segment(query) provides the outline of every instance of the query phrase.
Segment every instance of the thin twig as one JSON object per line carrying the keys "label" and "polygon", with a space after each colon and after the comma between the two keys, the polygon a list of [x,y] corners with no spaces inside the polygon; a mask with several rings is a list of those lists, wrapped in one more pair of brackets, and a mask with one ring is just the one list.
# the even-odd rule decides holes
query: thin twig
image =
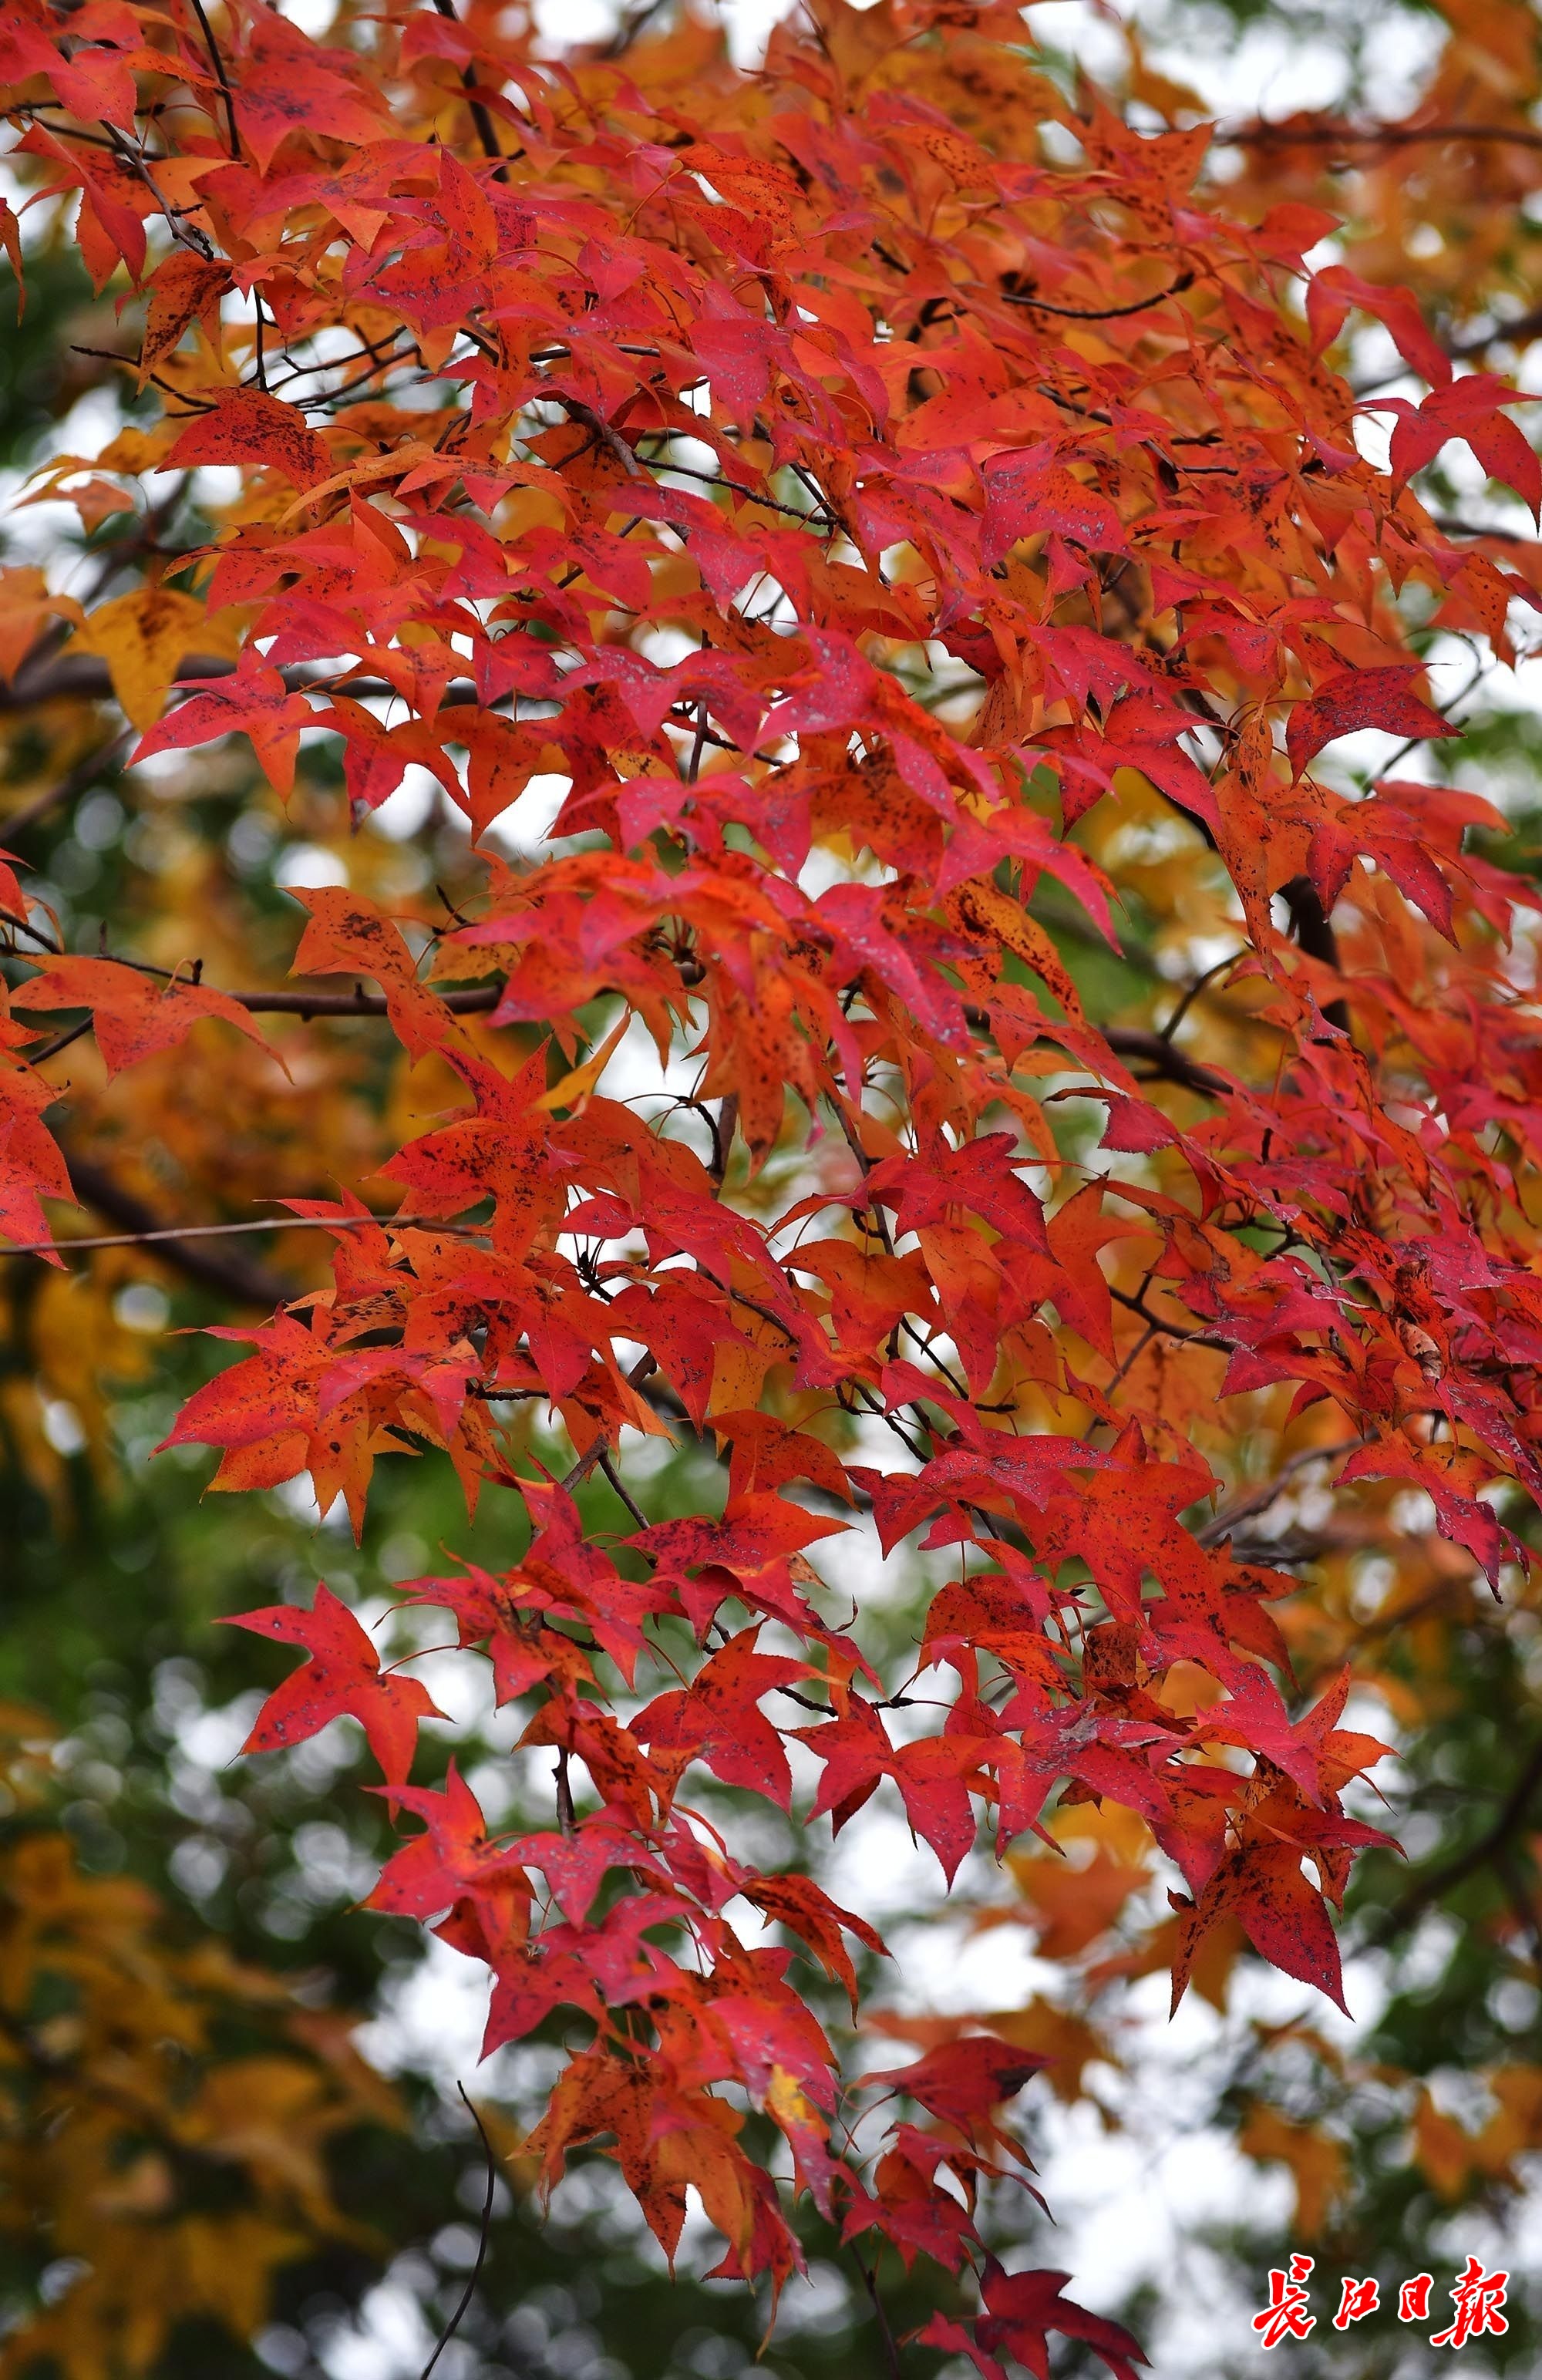
{"label": "thin twig", "polygon": [[[352,994],[317,994],[303,992],[235,992],[229,995],[250,1014],[293,1014],[304,1018],[320,1015],[377,1015],[388,1013],[389,1002],[382,995],[371,995],[357,990]],[[495,1007],[504,990],[501,981],[436,995],[455,1014],[475,1013]]]}
{"label": "thin twig", "polygon": [[1188,289],[1193,284],[1194,273],[1185,270],[1166,288],[1147,297],[1109,308],[1087,310],[1069,308],[1050,303],[1028,294],[1004,289],[1001,294],[1003,301],[1031,310],[1075,321],[1094,322],[1124,318],[1147,310]]}
{"label": "thin twig", "polygon": [[96,777],[111,768],[133,733],[127,728],[78,763],[74,770],[0,821],[0,832],[8,838],[26,831],[56,806],[68,801],[91,785]]}
{"label": "thin twig", "polygon": [[[586,1453],[580,1457],[558,1483],[565,1491],[571,1492],[609,1453],[608,1444],[601,1431]],[[656,1368],[656,1361],[651,1352],[645,1352],[625,1377],[628,1387],[637,1388]]]}
{"label": "thin twig", "polygon": [[475,2124],[486,2156],[487,2177],[477,2255],[459,2301],[439,2338],[419,2380],[428,2380],[445,2346],[454,2337],[469,2306],[487,2255],[496,2182],[496,2158],[483,2121],[466,2092],[463,2084],[457,2081],[457,2091]]}
{"label": "thin twig", "polygon": [[1448,351],[1455,359],[1466,359],[1500,342],[1518,345],[1526,343],[1542,332],[1542,307],[1534,307],[1520,316],[1510,320],[1498,322],[1487,332],[1473,334],[1449,346]]}
{"label": "thin twig", "polygon": [[199,24],[225,103],[228,123],[228,143],[232,161],[240,162],[240,145],[233,95],[222,57],[201,0],[189,0]]}
{"label": "thin twig", "polygon": [[628,476],[634,479],[644,479],[649,476],[633,449],[608,420],[584,401],[552,389],[550,395],[575,421],[589,429],[597,442],[612,454]]}
{"label": "thin twig", "polygon": [[[275,1310],[290,1292],[291,1285],[246,1262],[238,1252],[228,1253],[173,1239],[161,1245],[160,1257],[200,1287],[268,1313]],[[67,1148],[64,1153],[77,1199],[92,1207],[128,1232],[137,1234],[159,1228],[158,1218],[137,1196],[92,1160],[78,1159]]]}
{"label": "thin twig", "polygon": [[640,1529],[649,1527],[648,1517],[636,1501],[624,1483],[608,1449],[599,1455],[599,1467],[614,1491]]}
{"label": "thin twig", "polygon": [[888,2370],[892,2380],[901,2380],[902,2370],[898,2349],[878,2286],[875,2268],[869,2268],[854,2242],[851,2247],[851,2253],[860,2274],[877,2319]]}
{"label": "thin twig", "polygon": [[94,1020],[92,1014],[88,1014],[76,1025],[62,1032],[42,1048],[28,1053],[28,1062],[35,1067],[58,1055],[91,1030]]}
{"label": "thin twig", "polygon": [[[1180,1087],[1215,1096],[1226,1095],[1232,1087],[1224,1075],[1191,1057],[1162,1034],[1144,1029],[1110,1026],[1102,1029],[1102,1037],[1115,1055],[1140,1060],[1151,1064],[1155,1075]],[[1052,1035],[1053,1024],[1045,1028]]]}
{"label": "thin twig", "polygon": [[1356,1452],[1369,1442],[1365,1433],[1330,1446],[1305,1448],[1284,1461],[1269,1481],[1222,1508],[1193,1533],[1201,1545],[1212,1545],[1220,1541],[1240,1523],[1268,1510],[1278,1498],[1289,1478],[1317,1462],[1331,1462]]}
{"label": "thin twig", "polygon": [[480,1227],[439,1219],[412,1216],[384,1217],[370,1215],[335,1217],[284,1217],[223,1223],[169,1226],[0,1247],[0,1257],[16,1257],[258,1233],[310,1230],[335,1231],[374,1225],[390,1231],[418,1225],[451,1234],[474,1235]]}
{"label": "thin twig", "polygon": [[[388,1014],[389,1002],[384,996],[356,990],[349,993],[317,993],[303,991],[233,991],[224,994],[250,1014],[283,1014],[298,1015],[303,1021],[317,1016],[377,1016]],[[474,1014],[495,1007],[504,991],[502,980],[435,995],[454,1014]],[[176,972],[109,953],[102,954],[135,970],[176,982]],[[37,1063],[65,1044],[60,1041],[30,1054],[30,1062]],[[27,1008],[25,984],[12,995],[15,1007]],[[73,1027],[66,1038],[72,1040],[83,1027]]]}
{"label": "thin twig", "polygon": [[1196,977],[1185,990],[1166,1024],[1159,1028],[1160,1039],[1170,1043],[1191,1005],[1216,976],[1235,964],[1245,953],[1241,951],[1227,954]]}

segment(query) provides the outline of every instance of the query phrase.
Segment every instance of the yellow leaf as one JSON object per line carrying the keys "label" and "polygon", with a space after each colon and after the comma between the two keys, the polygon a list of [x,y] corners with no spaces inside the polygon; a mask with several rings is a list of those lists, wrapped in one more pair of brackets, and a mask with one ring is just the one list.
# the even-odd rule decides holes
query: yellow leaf
{"label": "yellow leaf", "polygon": [[1131,1894],[1148,1881],[1148,1869],[1111,1856],[1099,1845],[1089,1864],[1078,1866],[1062,1857],[1009,1855],[1008,1864],[1027,1908],[1018,1914],[1039,1929],[1038,1956],[1052,1960],[1075,1958],[1110,1928]]}
{"label": "yellow leaf", "polygon": [[988,2021],[991,2031],[1004,2040],[1051,2060],[1044,2078],[1055,2095],[1068,2105],[1084,2095],[1084,2069],[1091,2062],[1122,2065],[1112,2047],[1083,2018],[1037,1994],[1023,2009],[992,2012]]}
{"label": "yellow leaf", "polygon": [[98,654],[107,663],[115,697],[133,725],[143,733],[158,722],[168,690],[183,662],[194,655],[234,656],[234,640],[211,624],[203,606],[191,597],[162,585],[144,587],[103,604],[91,614],[73,648]]}
{"label": "yellow leaf", "polygon": [[758,1403],[767,1372],[777,1360],[777,1349],[757,1345],[742,1338],[720,1340],[714,1350],[712,1378],[708,1405],[709,1415],[746,1409]]}
{"label": "yellow leaf", "polygon": [[1320,2233],[1330,2205],[1342,2192],[1347,2179],[1343,2148],[1338,2141],[1311,2126],[1295,2124],[1270,2108],[1256,2105],[1239,2134],[1239,2144],[1245,2154],[1259,2161],[1280,2161],[1289,2167],[1295,2183],[1297,2198],[1295,2229],[1303,2239],[1312,2240]]}
{"label": "yellow leaf", "polygon": [[1452,2201],[1460,2197],[1474,2166],[1475,2143],[1472,2135],[1454,2119],[1438,2108],[1427,2091],[1422,2093],[1414,2119],[1414,2150],[1416,2162],[1441,2196]]}
{"label": "yellow leaf", "polygon": [[565,1075],[532,1104],[536,1109],[547,1111],[578,1108],[594,1089],[631,1023],[632,1012],[629,1007],[625,1009],[616,1024],[604,1040],[584,1062]]}
{"label": "yellow leaf", "polygon": [[1042,979],[1069,1018],[1081,1021],[1083,1012],[1078,993],[1051,938],[1025,909],[987,880],[976,880],[957,888],[942,904],[946,912],[966,933],[989,944],[992,941],[1014,954]]}
{"label": "yellow leaf", "polygon": [[136,476],[157,468],[176,434],[177,423],[174,419],[162,421],[151,431],[128,425],[120,431],[94,460],[95,468]]}
{"label": "yellow leaf", "polygon": [[109,516],[120,513],[133,513],[136,509],[132,497],[124,490],[99,476],[93,476],[79,486],[68,487],[60,492],[65,499],[75,506],[86,532],[90,534]]}
{"label": "yellow leaf", "polygon": [[55,619],[68,618],[79,624],[85,617],[75,599],[50,593],[43,571],[35,565],[26,565],[0,568],[0,677],[11,678],[41,636]]}
{"label": "yellow leaf", "polygon": [[[410,440],[393,452],[364,456],[301,492],[279,517],[276,528],[287,527],[303,512],[340,489],[360,486],[371,480],[399,475],[413,468],[443,460],[422,440]],[[444,476],[457,476],[459,466],[453,462],[444,462]]]}
{"label": "yellow leaf", "polygon": [[703,2096],[694,2101],[702,2119],[666,2131],[652,2151],[652,2182],[659,2196],[666,2201],[688,2184],[696,2189],[707,2216],[741,2254],[747,2252],[754,2221],[755,2202],[751,2182],[753,2169],[745,2155],[727,2135],[736,2119],[732,2109]]}

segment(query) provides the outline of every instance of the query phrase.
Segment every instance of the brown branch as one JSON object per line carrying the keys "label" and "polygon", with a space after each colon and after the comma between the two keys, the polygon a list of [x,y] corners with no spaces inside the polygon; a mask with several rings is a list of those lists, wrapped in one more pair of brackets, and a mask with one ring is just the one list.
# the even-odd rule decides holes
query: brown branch
{"label": "brown branch", "polygon": [[1355,1452],[1370,1441],[1365,1433],[1330,1446],[1303,1449],[1284,1461],[1272,1477],[1220,1510],[1194,1532],[1197,1543],[1208,1546],[1219,1543],[1239,1524],[1267,1511],[1277,1499],[1291,1477],[1317,1462],[1330,1462]]}
{"label": "brown branch", "polygon": [[621,465],[630,478],[646,478],[648,474],[633,449],[606,419],[592,407],[578,398],[552,390],[550,394],[553,401],[562,406],[571,419],[589,429],[593,436]]}
{"label": "brown branch", "polygon": [[1154,1075],[1181,1087],[1213,1096],[1228,1095],[1232,1087],[1224,1076],[1193,1058],[1160,1033],[1137,1028],[1109,1026],[1100,1029],[1107,1045],[1119,1056],[1137,1059],[1150,1065]]}
{"label": "brown branch", "polygon": [[[191,1281],[239,1303],[273,1312],[290,1293],[290,1285],[237,1257],[208,1252],[180,1233],[157,1243],[161,1255]],[[160,1218],[135,1195],[91,1160],[67,1159],[71,1179],[79,1199],[124,1227],[125,1232],[137,1240],[164,1231]]]}
{"label": "brown branch", "polygon": [[1181,1343],[1199,1345],[1229,1353],[1234,1352],[1240,1342],[1214,1330],[1188,1328],[1167,1320],[1153,1312],[1141,1295],[1133,1295],[1110,1283],[1108,1293],[1115,1304],[1138,1316],[1148,1327],[1147,1335],[1161,1335]]}
{"label": "brown branch", "polygon": [[1166,288],[1147,297],[1109,308],[1084,310],[1055,305],[1024,293],[1004,289],[1001,294],[1003,301],[1027,310],[1074,321],[1094,322],[1126,318],[1153,308],[1188,289],[1193,285],[1194,273],[1186,269]]}
{"label": "brown branch", "polygon": [[1189,983],[1165,1024],[1160,1029],[1160,1038],[1169,1043],[1172,1041],[1179,1026],[1194,1003],[1205,991],[1217,976],[1228,970],[1247,953],[1245,947],[1215,962]]}
{"label": "brown branch", "polygon": [[30,1052],[28,1062],[34,1066],[41,1065],[55,1057],[91,1029],[94,1020],[89,1013],[79,1023],[57,1035],[41,1049]]}
{"label": "brown branch", "polygon": [[[585,1478],[593,1468],[606,1460],[609,1454],[608,1443],[601,1430],[586,1453],[580,1457],[557,1484],[568,1493]],[[628,1387],[636,1388],[656,1369],[656,1361],[651,1353],[646,1351],[625,1377]]]}
{"label": "brown branch", "polygon": [[167,200],[153,178],[151,166],[170,161],[164,157],[147,158],[137,146],[109,125],[106,128],[109,147],[123,167],[149,190],[174,240],[208,263],[216,261],[216,251],[209,236],[187,218],[190,211]]}
{"label": "brown branch", "polygon": [[[1325,905],[1310,878],[1305,875],[1293,878],[1280,889],[1289,913],[1297,945],[1306,955],[1342,974],[1342,961],[1337,938]],[[1351,1030],[1348,1006],[1344,1000],[1337,997],[1326,1003],[1321,1013],[1328,1023],[1346,1034]]]}
{"label": "brown branch", "polygon": [[[66,698],[109,700],[115,697],[107,662],[96,656],[68,650],[55,659],[54,640],[49,639],[46,650],[34,648],[8,680],[0,679],[0,709],[10,710]],[[189,654],[178,664],[177,676],[204,677],[234,674],[237,664],[227,658]]]}
{"label": "brown branch", "polygon": [[1542,130],[1521,126],[1511,127],[1490,124],[1355,127],[1331,123],[1297,126],[1259,122],[1231,128],[1215,128],[1216,144],[1270,147],[1345,147],[1349,146],[1396,147],[1431,143],[1471,141],[1487,144],[1510,144],[1542,150]]}
{"label": "brown branch", "polygon": [[860,2274],[877,2320],[887,2370],[891,2380],[901,2380],[902,2369],[898,2349],[878,2284],[876,2267],[869,2267],[855,2244],[851,2242],[850,2252]]}
{"label": "brown branch", "polygon": [[614,1492],[640,1530],[649,1526],[647,1515],[637,1503],[625,1484],[609,1450],[600,1452],[598,1465]]}
{"label": "brown branch", "polygon": [[[498,161],[501,171],[495,178],[507,179],[502,169],[506,162],[490,113],[482,100],[469,95],[467,103],[472,121],[484,152],[489,158]],[[476,75],[468,66],[461,68],[461,83],[467,94],[473,94],[478,89]],[[433,5],[440,15],[453,22],[458,22],[452,0],[433,0]]]}
{"label": "brown branch", "polygon": [[[1531,546],[1537,541],[1532,533],[1497,524],[1475,524],[1457,518],[1431,516],[1433,526],[1445,536],[1491,540],[1509,544]],[[1459,348],[1451,351],[1459,355],[1466,354],[1466,349]]]}
{"label": "brown branch", "polygon": [[[9,680],[0,679],[0,711],[10,711],[62,699],[111,700],[115,697],[107,663],[96,656],[67,650],[55,660],[52,642],[47,650],[36,647]],[[290,664],[278,673],[288,691],[328,693],[344,683],[355,696],[392,693],[385,681],[353,675],[347,671],[320,674],[309,664]],[[221,678],[235,674],[237,664],[227,657],[192,653],[182,657],[171,690],[186,694],[197,690],[186,681]],[[470,679],[454,681],[442,697],[445,703],[471,702],[478,698],[474,683]]]}
{"label": "brown branch", "polygon": [[[320,1230],[338,1231],[374,1225],[389,1230],[417,1227],[467,1237],[480,1235],[481,1227],[439,1218],[412,1215],[380,1216],[370,1213],[330,1217],[284,1216],[219,1223],[160,1226],[151,1229],[0,1246],[0,1257],[42,1254],[65,1254],[74,1251],[278,1232]],[[534,1390],[479,1391],[481,1395],[536,1396],[544,1391]]]}
{"label": "brown branch", "polygon": [[[1149,1064],[1154,1075],[1208,1096],[1225,1096],[1232,1087],[1226,1077],[1178,1048],[1163,1035],[1148,1029],[1110,1026],[1099,1029],[1112,1052]],[[285,1014],[306,1020],[318,1016],[378,1016],[389,1013],[388,999],[356,989],[346,994],[300,990],[229,990],[223,993],[250,1014]],[[481,1013],[496,1008],[504,990],[501,979],[438,994],[447,1011],[459,1014]],[[723,1108],[723,1134],[717,1119],[709,1116],[720,1160],[725,1158],[725,1147],[736,1122],[736,1100]],[[108,953],[125,966],[175,982],[176,972]],[[970,1006],[965,1014],[977,1031],[990,1030],[987,1011]],[[67,1036],[33,1056],[38,1060],[54,1054],[85,1028],[73,1026]],[[25,984],[12,995],[15,1008],[27,1009]]]}
{"label": "brown branch", "polygon": [[1513,1846],[1505,1846],[1495,1857],[1494,1864],[1503,1885],[1508,1901],[1524,1940],[1529,1942],[1534,1968],[1538,1974],[1542,1974],[1542,1930],[1536,1907],[1529,1895],[1526,1880],[1516,1858]]}
{"label": "brown branch", "polygon": [[[389,1012],[386,997],[357,990],[350,993],[313,993],[302,991],[239,991],[227,994],[250,1014],[293,1014],[306,1020],[313,1016],[382,1015]],[[446,1008],[456,1014],[477,1013],[493,1008],[504,993],[501,980],[438,995]],[[17,995],[18,1004],[25,1006],[24,990]]]}
{"label": "brown branch", "polygon": [[1371,1934],[1374,1943],[1383,1944],[1408,1926],[1432,1902],[1439,1899],[1504,1851],[1511,1838],[1526,1817],[1532,1802],[1542,1782],[1542,1741],[1536,1742],[1490,1827],[1467,1850],[1420,1878],[1406,1894],[1385,1912]]}
{"label": "brown branch", "polygon": [[224,61],[201,0],[189,0],[225,100],[228,124],[228,144],[232,160],[239,164],[241,153],[235,103]]}
{"label": "brown branch", "polygon": [[1465,359],[1500,342],[1514,344],[1524,343],[1542,334],[1542,306],[1536,306],[1514,320],[1499,322],[1488,332],[1473,335],[1451,345],[1447,351],[1455,358]]}
{"label": "brown branch", "polygon": [[[385,995],[367,993],[358,989],[347,993],[274,990],[234,991],[224,994],[250,1014],[283,1014],[298,1015],[303,1021],[317,1016],[377,1016],[388,1014],[389,1004]],[[444,1007],[455,1014],[478,1013],[494,1008],[504,989],[501,980],[439,994]],[[75,1027],[43,1050],[32,1053],[32,1062],[53,1055],[86,1027]],[[172,972],[120,957],[118,964],[173,981],[178,980]],[[27,1009],[25,984],[13,994],[13,1005],[23,1010]]]}
{"label": "brown branch", "polygon": [[714,1148],[714,1157],[711,1170],[716,1185],[721,1191],[726,1172],[739,1115],[739,1096],[735,1091],[722,1099],[716,1116],[707,1110]]}
{"label": "brown branch", "polygon": [[[1151,1067],[1153,1075],[1184,1087],[1212,1096],[1226,1096],[1233,1087],[1227,1078],[1175,1046],[1166,1034],[1145,1028],[1105,1026],[1095,1028],[1115,1055],[1138,1060]],[[985,1035],[992,1031],[989,1011],[968,1002],[964,1011],[971,1028]],[[1047,1022],[1045,1030],[1049,1038],[1055,1038],[1054,1023]]]}
{"label": "brown branch", "polygon": [[[68,650],[55,660],[56,640],[42,640],[10,679],[0,678],[0,714],[65,699],[108,701],[115,698],[107,663],[95,656]],[[277,673],[289,692],[323,694],[343,690],[358,698],[395,696],[397,690],[382,680],[345,670],[320,673],[311,664],[288,664]],[[235,674],[237,665],[227,657],[190,654],[180,661],[170,690],[183,695],[200,690],[188,681],[222,678]],[[469,678],[454,680],[444,688],[441,700],[444,708],[476,704],[490,710],[504,708],[509,697],[482,705],[476,684]],[[324,713],[314,723],[327,726]]]}

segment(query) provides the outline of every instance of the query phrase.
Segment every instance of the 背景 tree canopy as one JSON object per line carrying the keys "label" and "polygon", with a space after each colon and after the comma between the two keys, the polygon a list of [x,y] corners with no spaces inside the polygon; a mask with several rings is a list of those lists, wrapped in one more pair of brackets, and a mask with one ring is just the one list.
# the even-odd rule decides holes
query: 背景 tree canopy
{"label": "\u80cc\u666f tree canopy", "polygon": [[[640,19],[579,53],[493,7],[345,9],[320,30],[262,6],[9,6],[0,26],[19,328],[6,391],[14,560],[3,570],[5,1428],[20,1577],[6,1660],[0,1995],[8,2313],[0,2372],[328,2368],[382,2262],[442,2370],[733,2369],[769,2330],[773,2369],[1137,2369],[1166,2316],[1062,2271],[1026,2159],[1038,2124],[1109,2123],[1172,1996],[1209,2125],[1295,2190],[1274,2234],[1209,2238],[1211,2260],[1283,2240],[1382,2285],[1381,2311],[1296,2350],[1303,2370],[1401,2370],[1397,2278],[1497,2229],[1542,2138],[1534,1592],[1542,1395],[1532,725],[1505,684],[1536,636],[1541,477],[1515,367],[1537,329],[1538,22],[1523,6],[1458,9],[1412,112],[1213,124],[1135,44],[1116,91],[1070,73],[1014,11],[906,0],[797,11],[748,70],[705,23]],[[452,1990],[421,1926],[491,1985],[475,2124],[411,2065],[388,2087],[350,2036],[356,2016]],[[926,1936],[1032,1943],[1036,1987],[976,2004],[937,1988]],[[1478,2353],[1520,2369],[1536,2337],[1521,2289]],[[1341,1930],[1375,2013],[1347,2026]]]}

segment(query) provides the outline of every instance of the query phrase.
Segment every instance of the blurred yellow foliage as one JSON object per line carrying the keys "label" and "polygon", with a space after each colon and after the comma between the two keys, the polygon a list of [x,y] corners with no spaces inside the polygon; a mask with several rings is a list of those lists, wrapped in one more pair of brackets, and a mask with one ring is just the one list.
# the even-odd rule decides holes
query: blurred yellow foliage
{"label": "blurred yellow foliage", "polygon": [[240,1966],[212,1938],[178,1943],[159,1898],[139,1881],[84,1873],[68,1837],[50,1820],[46,1728],[25,1712],[0,1709],[0,2228],[35,2259],[44,2288],[0,2347],[0,2375],[19,2374],[50,2355],[68,2380],[124,2380],[151,2367],[180,2321],[212,2316],[244,2338],[262,2323],[274,2270],[330,2237],[370,2241],[334,2204],[325,2155],[334,2135],[355,2124],[395,2120],[391,2094],[348,2046],[346,2024],[302,2011],[275,1978]]}

